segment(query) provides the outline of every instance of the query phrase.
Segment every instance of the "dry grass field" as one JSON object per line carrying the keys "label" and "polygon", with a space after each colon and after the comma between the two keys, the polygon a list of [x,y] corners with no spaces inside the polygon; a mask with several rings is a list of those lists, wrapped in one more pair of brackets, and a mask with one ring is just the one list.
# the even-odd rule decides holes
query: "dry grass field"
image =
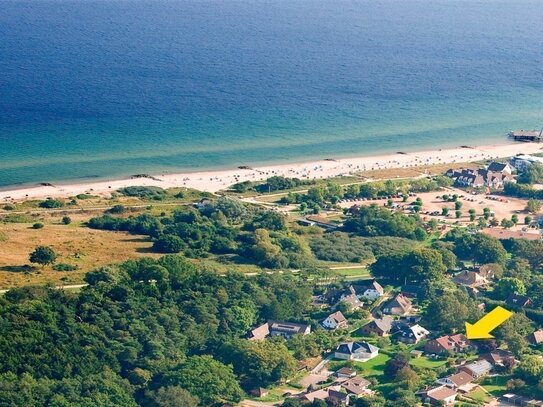
{"label": "dry grass field", "polygon": [[[75,284],[82,282],[85,273],[97,267],[144,256],[158,256],[149,250],[152,244],[145,236],[130,235],[122,232],[111,232],[95,230],[80,226],[76,223],[66,225],[46,223],[44,228],[36,230],[32,228],[30,223],[8,223],[0,225],[0,289],[10,288],[27,284],[34,284],[51,283],[56,285]],[[38,267],[33,271],[28,271],[25,265],[29,265],[28,255],[38,245],[52,246],[59,255],[57,262],[71,264],[79,267],[74,271],[55,271],[49,266],[43,268]]]}
{"label": "dry grass field", "polygon": [[355,175],[369,179],[379,180],[411,178],[420,176],[421,175],[440,175],[446,172],[448,169],[469,168],[475,169],[481,167],[476,163],[447,163],[443,164],[439,164],[419,166],[415,166],[407,168],[395,168],[375,170],[371,170],[359,172]]}

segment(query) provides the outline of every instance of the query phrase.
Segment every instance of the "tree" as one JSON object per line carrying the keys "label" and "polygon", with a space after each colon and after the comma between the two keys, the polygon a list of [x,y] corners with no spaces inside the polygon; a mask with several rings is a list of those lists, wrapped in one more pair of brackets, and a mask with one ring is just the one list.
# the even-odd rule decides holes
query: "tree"
{"label": "tree", "polygon": [[162,387],[154,391],[147,391],[145,394],[147,403],[145,405],[149,407],[197,407],[200,405],[198,397],[193,396],[186,390],[178,386],[168,386]]}
{"label": "tree", "polygon": [[523,357],[514,372],[514,376],[519,378],[530,384],[536,384],[541,378],[543,374],[543,362],[539,356],[533,355]]}
{"label": "tree", "polygon": [[468,211],[470,219],[471,222],[475,221],[476,217],[476,213],[475,209],[469,209]]}
{"label": "tree", "polygon": [[31,254],[30,252],[29,258],[30,262],[39,264],[43,266],[54,264],[56,260],[57,256],[56,252],[50,247],[46,246],[38,246]]}
{"label": "tree", "polygon": [[66,216],[65,215],[62,219],[62,223],[65,225],[69,225],[72,221],[70,217]]}
{"label": "tree", "polygon": [[483,208],[483,216],[485,220],[488,220],[490,218],[491,214],[491,212],[489,208],[488,207],[484,207],[486,208]]}
{"label": "tree", "polygon": [[409,366],[409,362],[411,358],[409,354],[399,352],[394,355],[394,357],[388,360],[385,365],[384,372],[386,376],[390,377],[394,377],[404,368]]}
{"label": "tree", "polygon": [[512,223],[515,225],[517,224],[519,220],[518,215],[514,214],[513,214],[511,218]]}
{"label": "tree", "polygon": [[159,237],[153,244],[153,250],[160,253],[178,253],[184,249],[185,244],[181,238],[177,236],[169,234],[166,234]]}
{"label": "tree", "polygon": [[526,208],[527,211],[531,213],[538,213],[541,208],[541,202],[538,200],[534,199],[530,199],[527,203]]}
{"label": "tree", "polygon": [[408,365],[402,368],[397,372],[395,377],[396,381],[404,383],[409,390],[413,390],[417,388],[420,384],[421,380],[418,374]]}
{"label": "tree", "polygon": [[519,183],[526,184],[530,184],[539,183],[543,178],[543,165],[539,163],[533,163],[524,169],[522,173],[517,178]]}
{"label": "tree", "polygon": [[252,388],[259,386],[263,387],[267,385],[289,377],[295,372],[296,365],[296,361],[289,351],[285,344],[283,338],[276,340],[254,341],[240,340],[234,341],[224,346],[221,351],[222,360],[233,365],[235,373],[239,375],[241,380],[245,387]]}
{"label": "tree", "polygon": [[459,210],[461,209],[463,205],[462,202],[458,201],[455,201],[455,210]]}
{"label": "tree", "polygon": [[442,210],[442,216],[447,216],[449,213],[449,208],[445,207],[443,207]]}
{"label": "tree", "polygon": [[33,230],[34,229],[42,229],[44,226],[44,224],[40,222],[37,222],[32,225]]}
{"label": "tree", "polygon": [[503,300],[507,298],[512,294],[517,294],[522,295],[526,293],[526,288],[523,282],[517,278],[511,277],[504,277],[495,284],[494,291],[496,298]]}
{"label": "tree", "polygon": [[465,291],[461,290],[454,291],[450,290],[440,292],[436,291],[430,293],[428,304],[424,314],[425,321],[427,326],[432,329],[449,332],[454,331],[460,331],[464,330],[466,321],[472,321],[477,320],[480,314],[473,300],[470,299]]}
{"label": "tree", "polygon": [[211,405],[224,401],[235,402],[239,402],[244,393],[239,386],[231,367],[224,364],[207,355],[202,356],[190,356],[182,364],[165,374],[160,383],[164,386],[178,386],[185,389],[194,396],[198,397],[203,405]]}
{"label": "tree", "polygon": [[460,210],[456,210],[455,213],[455,218],[458,219],[462,216],[462,212]]}
{"label": "tree", "polygon": [[524,219],[524,224],[526,225],[530,225],[532,221],[532,217],[530,216],[525,216]]}
{"label": "tree", "polygon": [[508,219],[503,218],[501,222],[501,226],[506,229],[508,229],[514,226],[515,225],[513,221]]}

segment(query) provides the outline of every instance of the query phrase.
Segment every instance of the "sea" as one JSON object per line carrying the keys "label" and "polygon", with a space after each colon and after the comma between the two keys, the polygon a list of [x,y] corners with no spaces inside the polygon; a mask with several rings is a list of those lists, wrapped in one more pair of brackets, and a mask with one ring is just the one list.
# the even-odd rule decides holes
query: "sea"
{"label": "sea", "polygon": [[118,178],[136,174],[159,174],[293,162],[455,146],[506,142],[505,132],[514,129],[539,129],[543,124],[543,0],[25,0],[0,0],[0,184],[2,188],[45,182],[55,183]]}

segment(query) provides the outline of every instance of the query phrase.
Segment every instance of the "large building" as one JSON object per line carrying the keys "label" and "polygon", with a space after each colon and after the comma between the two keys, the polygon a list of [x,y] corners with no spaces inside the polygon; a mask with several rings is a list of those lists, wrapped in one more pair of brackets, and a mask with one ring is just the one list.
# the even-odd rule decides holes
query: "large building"
{"label": "large building", "polygon": [[526,168],[535,163],[543,164],[543,157],[539,157],[530,155],[523,154],[519,154],[511,159],[510,161],[511,165],[519,171],[521,172],[525,170]]}

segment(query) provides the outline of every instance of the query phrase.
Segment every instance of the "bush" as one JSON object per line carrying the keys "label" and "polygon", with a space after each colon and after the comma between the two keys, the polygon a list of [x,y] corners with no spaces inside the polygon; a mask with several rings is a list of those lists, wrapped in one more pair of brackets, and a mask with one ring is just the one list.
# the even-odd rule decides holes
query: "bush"
{"label": "bush", "polygon": [[39,207],[44,208],[59,208],[64,206],[64,202],[60,200],[56,199],[48,198],[44,201],[42,201],[39,203]]}
{"label": "bush", "polygon": [[40,222],[37,222],[32,225],[33,230],[34,229],[40,229],[44,227],[44,224]]}
{"label": "bush", "polygon": [[74,271],[78,269],[78,266],[64,263],[59,263],[52,266],[53,270],[58,271]]}
{"label": "bush", "polygon": [[70,217],[66,216],[65,215],[62,219],[62,223],[66,225],[70,224],[72,221]]}
{"label": "bush", "polygon": [[160,253],[179,253],[185,247],[183,240],[177,236],[173,235],[163,235],[156,240],[153,245],[153,250],[154,250]]}
{"label": "bush", "polygon": [[126,210],[125,206],[118,204],[119,205],[114,205],[113,207],[106,211],[106,212],[114,214],[121,214],[126,212]]}
{"label": "bush", "polygon": [[10,204],[7,204],[3,206],[3,209],[8,211],[15,210],[16,208],[15,206]]}
{"label": "bush", "polygon": [[166,191],[160,187],[152,186],[131,186],[129,187],[121,188],[117,191],[126,196],[155,199],[162,199],[166,195]]}

